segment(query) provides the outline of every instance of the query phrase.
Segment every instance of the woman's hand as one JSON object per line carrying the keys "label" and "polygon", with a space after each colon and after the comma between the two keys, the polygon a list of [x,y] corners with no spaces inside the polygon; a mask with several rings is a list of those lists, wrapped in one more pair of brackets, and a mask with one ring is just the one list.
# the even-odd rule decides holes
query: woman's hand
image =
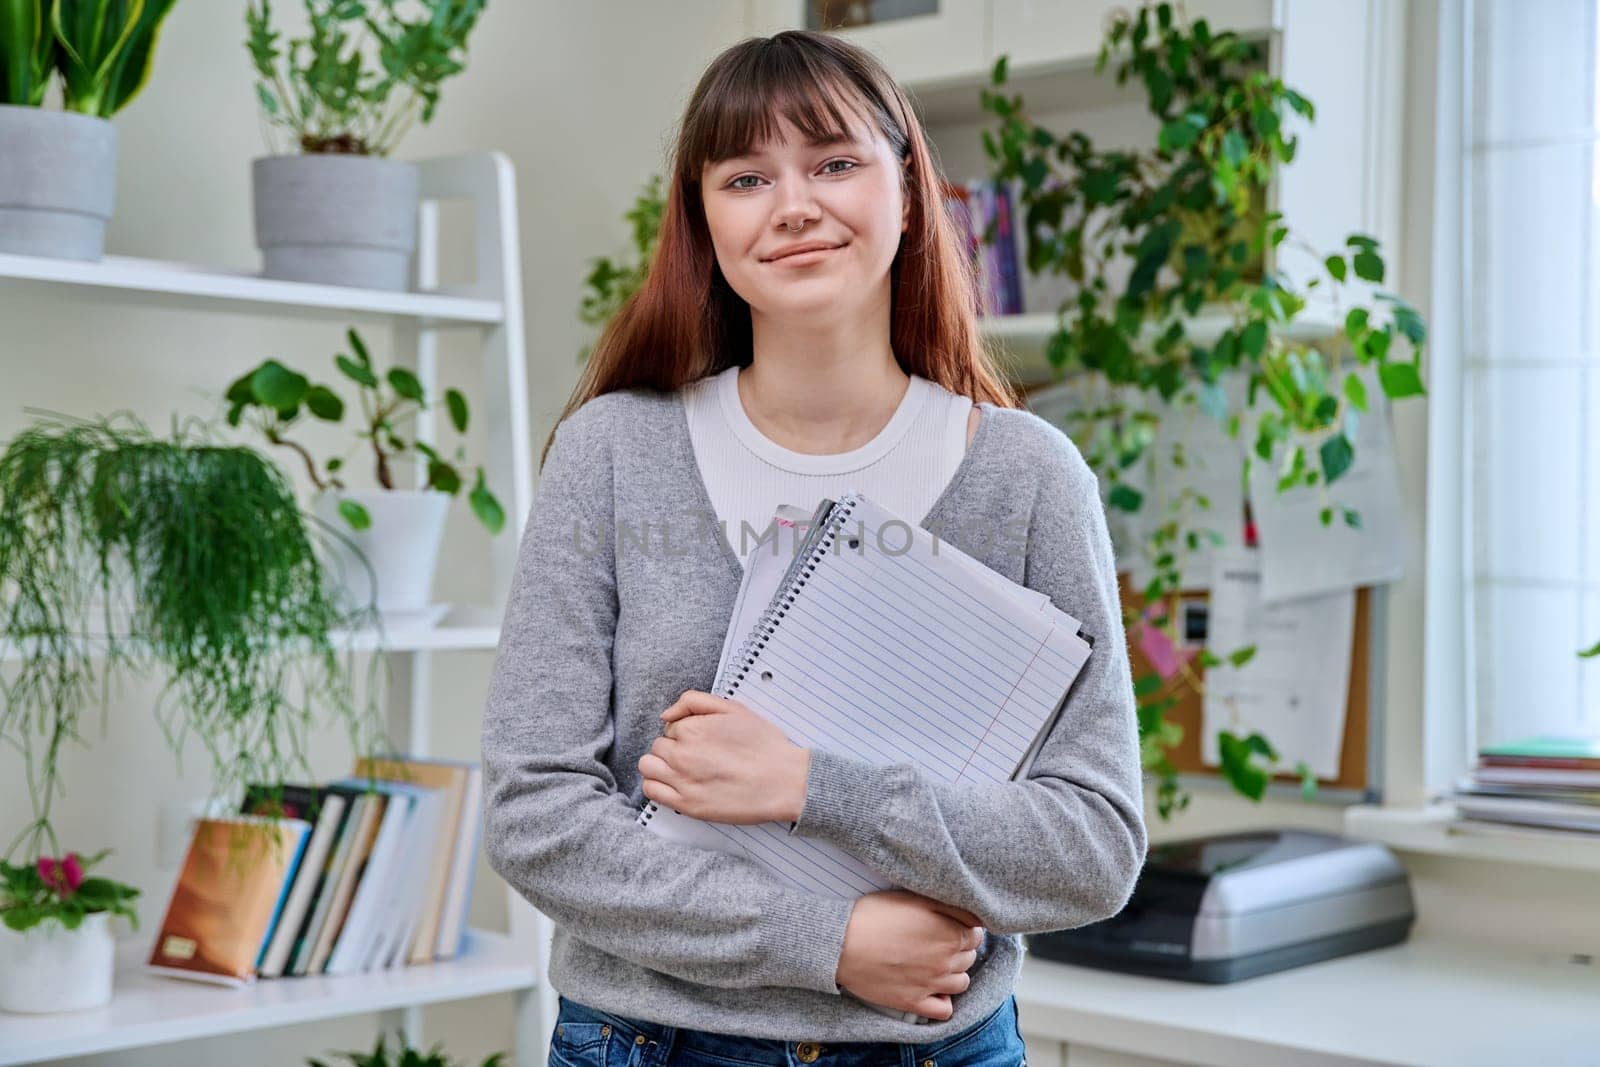
{"label": "woman's hand", "polygon": [[796,822],[803,808],[811,752],[790,742],[779,728],[738,701],[690,689],[661,714],[666,732],[638,762],[646,798],[698,819],[731,824],[751,824],[772,821]]}
{"label": "woman's hand", "polygon": [[870,893],[857,900],[850,916],[836,978],[837,984],[863,1000],[940,1021],[948,1020],[953,1014],[952,995],[965,991],[971,983],[967,970],[973,966],[985,933],[978,919],[969,912],[905,890]]}

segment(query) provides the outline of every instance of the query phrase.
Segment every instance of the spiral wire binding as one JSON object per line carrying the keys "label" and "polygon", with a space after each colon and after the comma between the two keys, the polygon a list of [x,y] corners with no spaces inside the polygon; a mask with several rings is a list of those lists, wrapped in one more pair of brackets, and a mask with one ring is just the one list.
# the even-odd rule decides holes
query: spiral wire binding
{"label": "spiral wire binding", "polygon": [[[794,604],[800,590],[814,573],[819,560],[832,546],[844,524],[853,512],[859,499],[847,493],[828,517],[827,526],[810,552],[799,566],[797,579],[787,585],[756,621],[749,636],[739,647],[732,661],[737,665],[725,696],[732,696],[751,669],[755,659],[773,636],[781,620]],[[641,825],[648,825],[660,806],[653,800],[646,803],[636,821]]]}

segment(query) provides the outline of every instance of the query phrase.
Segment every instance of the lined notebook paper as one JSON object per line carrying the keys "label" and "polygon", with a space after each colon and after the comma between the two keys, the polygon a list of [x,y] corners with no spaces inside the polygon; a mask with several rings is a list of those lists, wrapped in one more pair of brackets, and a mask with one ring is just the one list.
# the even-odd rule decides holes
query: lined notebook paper
{"label": "lined notebook paper", "polygon": [[[1053,606],[1048,597],[1013,582],[857,492],[819,506],[799,552],[752,555],[730,625],[732,635],[713,692],[736,699],[779,726],[796,745],[830,750],[880,764],[910,762],[940,782],[977,785],[1024,777],[1090,651],[1078,621]],[[745,854],[791,884],[814,893],[850,899],[895,886],[842,850],[828,843],[791,835],[786,824],[731,825],[701,821],[649,802],[638,819],[652,830],[682,842]]]}

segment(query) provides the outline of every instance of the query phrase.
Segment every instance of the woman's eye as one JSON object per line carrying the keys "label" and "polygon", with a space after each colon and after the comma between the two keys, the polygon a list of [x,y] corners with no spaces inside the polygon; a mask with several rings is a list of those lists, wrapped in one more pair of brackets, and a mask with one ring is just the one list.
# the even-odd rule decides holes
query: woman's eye
{"label": "woman's eye", "polygon": [[[823,165],[824,172],[831,174],[847,173],[851,170],[859,168],[855,161],[844,159],[836,159],[829,161]],[[737,184],[747,179],[759,180],[758,176],[749,174],[739,176],[729,181],[727,187],[736,190],[752,190],[754,186]],[[844,170],[827,170],[835,164],[845,164],[850,169]]]}

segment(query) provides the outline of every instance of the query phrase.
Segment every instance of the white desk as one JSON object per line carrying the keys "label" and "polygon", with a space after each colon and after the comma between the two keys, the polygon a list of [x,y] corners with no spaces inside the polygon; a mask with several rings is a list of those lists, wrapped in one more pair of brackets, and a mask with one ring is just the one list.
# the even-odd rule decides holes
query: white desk
{"label": "white desk", "polygon": [[1139,1064],[1146,1058],[1212,1067],[1324,1067],[1377,1064],[1503,1067],[1600,1066],[1600,960],[1585,964],[1414,937],[1406,943],[1227,985],[1213,986],[1118,974],[1027,957],[1017,988],[1021,1027],[1030,1044],[1030,1067],[1076,1067],[1080,1063]]}

